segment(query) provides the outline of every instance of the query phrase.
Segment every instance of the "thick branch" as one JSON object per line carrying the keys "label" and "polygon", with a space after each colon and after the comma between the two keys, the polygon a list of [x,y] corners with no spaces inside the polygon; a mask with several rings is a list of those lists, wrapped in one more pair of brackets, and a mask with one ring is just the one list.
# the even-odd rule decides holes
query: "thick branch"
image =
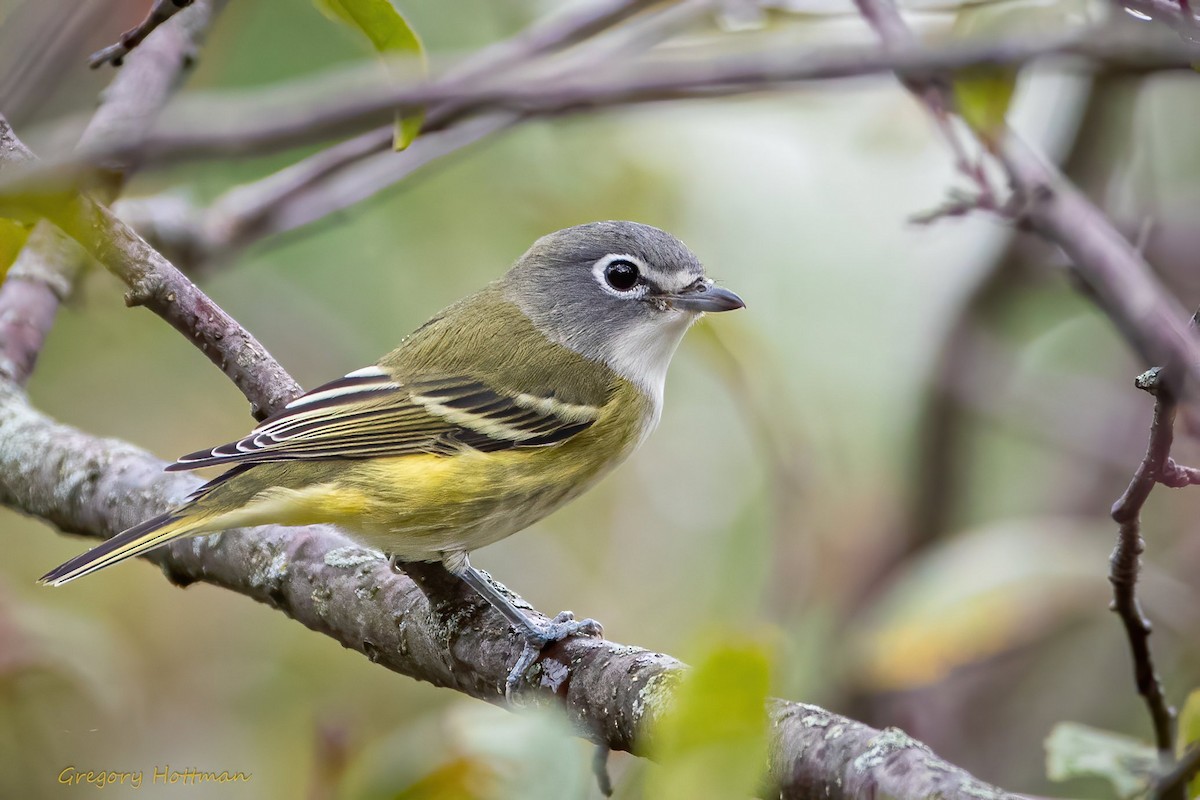
{"label": "thick branch", "polygon": [[1166,800],[1186,794],[1188,784],[1200,771],[1200,744],[1194,743],[1180,756],[1177,764],[1151,787],[1150,800]]}
{"label": "thick branch", "polygon": [[[248,533],[236,531],[179,542],[150,554],[173,581],[185,585],[199,580],[234,591],[278,609],[313,630],[329,636],[390,670],[495,703],[502,703],[505,678],[523,643],[490,606],[432,564],[414,570],[422,583],[437,585],[433,607],[411,578],[392,574],[380,554],[360,549],[332,529],[265,526]],[[19,391],[0,384],[0,502],[74,533],[104,537],[163,510],[197,485],[193,476],[162,473],[163,462],[126,443],[91,436],[55,422],[30,408]],[[781,798],[886,796],[897,798],[1013,798],[936,757],[926,746],[893,729],[881,731],[810,705],[771,701],[771,777]],[[547,649],[536,682],[521,689],[522,702],[561,704],[582,736],[611,748],[645,754],[650,746],[647,731],[668,706],[684,666],[669,656],[603,640],[572,638]]]}

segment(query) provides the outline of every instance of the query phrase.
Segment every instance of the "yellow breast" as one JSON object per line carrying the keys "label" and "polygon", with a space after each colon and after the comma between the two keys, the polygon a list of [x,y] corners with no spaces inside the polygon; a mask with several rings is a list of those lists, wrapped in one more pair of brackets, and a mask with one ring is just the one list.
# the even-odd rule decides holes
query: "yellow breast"
{"label": "yellow breast", "polygon": [[262,465],[279,471],[274,487],[242,510],[251,514],[238,524],[255,524],[252,518],[265,515],[285,524],[335,523],[369,545],[406,560],[437,560],[445,552],[474,550],[529,526],[586,490],[637,447],[657,420],[655,404],[631,383],[622,380],[595,423],[572,438],[553,446],[520,448],[488,453],[467,449],[451,456],[419,455],[326,463],[318,480],[299,485],[285,476],[299,465]]}

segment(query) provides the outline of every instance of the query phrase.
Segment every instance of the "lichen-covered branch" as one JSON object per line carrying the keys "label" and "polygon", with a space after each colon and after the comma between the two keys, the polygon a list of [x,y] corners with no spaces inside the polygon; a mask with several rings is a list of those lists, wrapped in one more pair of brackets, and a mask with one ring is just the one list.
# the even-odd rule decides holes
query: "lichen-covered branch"
{"label": "lichen-covered branch", "polygon": [[[392,573],[382,555],[358,548],[332,528],[264,526],[249,532],[234,531],[178,542],[148,554],[179,585],[202,581],[234,591],[276,608],[307,627],[328,636],[393,671],[500,705],[506,676],[523,643],[493,608],[435,564],[412,567],[414,579]],[[98,438],[53,421],[30,407],[21,392],[10,384],[0,383],[0,502],[72,533],[105,537],[165,509],[198,485],[193,476],[161,472],[164,463],[134,446],[115,440]],[[771,795],[783,798],[884,796],[914,800],[932,796],[964,800],[1015,798],[970,776],[896,729],[881,731],[810,705],[772,700]],[[533,678],[518,692],[518,702],[561,704],[581,735],[610,748],[646,755],[654,719],[668,707],[684,666],[670,656],[608,641],[574,637],[548,648]],[[432,605],[417,583],[429,588]]]}

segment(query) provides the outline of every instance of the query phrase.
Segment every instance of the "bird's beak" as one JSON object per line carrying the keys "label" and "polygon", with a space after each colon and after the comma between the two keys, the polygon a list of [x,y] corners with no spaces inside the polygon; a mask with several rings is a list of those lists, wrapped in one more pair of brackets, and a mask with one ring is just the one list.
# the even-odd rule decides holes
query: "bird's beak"
{"label": "bird's beak", "polygon": [[732,291],[716,285],[709,279],[676,293],[661,296],[675,309],[697,312],[721,312],[744,308],[745,304],[739,296]]}

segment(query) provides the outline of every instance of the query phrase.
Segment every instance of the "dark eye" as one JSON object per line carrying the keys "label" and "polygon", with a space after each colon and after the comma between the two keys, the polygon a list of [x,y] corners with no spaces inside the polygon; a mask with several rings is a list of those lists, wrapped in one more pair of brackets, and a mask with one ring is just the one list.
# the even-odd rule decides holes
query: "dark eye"
{"label": "dark eye", "polygon": [[604,274],[605,280],[613,289],[623,292],[632,289],[638,282],[639,274],[637,266],[628,260],[614,260],[605,267]]}

